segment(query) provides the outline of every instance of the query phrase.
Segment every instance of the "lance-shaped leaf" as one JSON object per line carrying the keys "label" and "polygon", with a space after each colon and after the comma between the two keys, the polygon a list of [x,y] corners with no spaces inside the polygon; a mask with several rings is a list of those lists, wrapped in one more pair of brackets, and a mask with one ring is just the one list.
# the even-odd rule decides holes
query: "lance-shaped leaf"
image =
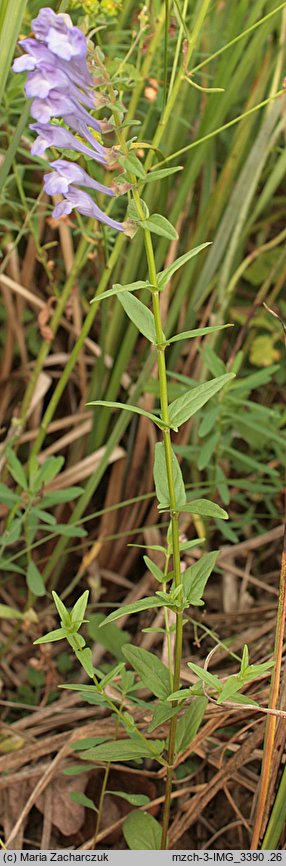
{"label": "lance-shaped leaf", "polygon": [[66,629],[62,628],[58,628],[58,629],[52,631],[48,633],[42,637],[34,641],[34,644],[40,644],[58,641],[63,639],[67,637],[67,633]]}
{"label": "lance-shaped leaf", "polygon": [[138,601],[124,606],[108,615],[99,626],[101,629],[106,624],[114,621],[118,619],[123,616],[149,609],[162,607],[164,604],[164,602],[156,596],[150,596],[142,599]]}
{"label": "lance-shaped leaf", "polygon": [[42,575],[34,562],[30,560],[27,571],[27,583],[28,587],[33,594],[40,597],[46,595],[46,590]]}
{"label": "lance-shaped leaf", "polygon": [[[155,447],[154,468],[153,473],[157,498],[159,503],[159,508],[170,508],[170,501],[167,470],[164,443],[156,443]],[[172,461],[173,477],[176,501],[183,504],[186,500],[186,494],[182,474],[179,463],[175,454],[172,449]]]}
{"label": "lance-shaped leaf", "polygon": [[148,412],[140,407],[135,406],[128,404],[123,404],[118,402],[110,401],[103,401],[100,400],[96,401],[92,401],[86,404],[88,406],[102,406],[108,408],[113,408],[127,411],[147,417],[161,429],[169,429],[169,426],[160,418],[151,413]]}
{"label": "lance-shaped leaf", "polygon": [[80,754],[81,759],[89,761],[91,760],[98,761],[106,761],[111,762],[116,761],[130,761],[138,758],[159,756],[163,750],[164,746],[164,741],[156,740],[150,740],[150,745],[136,738],[127,740],[114,741],[101,744]]}
{"label": "lance-shaped leaf", "polygon": [[185,711],[182,717],[177,721],[176,738],[176,751],[180,753],[186,749],[194,738],[201,724],[208,702],[207,698],[203,697],[197,697]]}
{"label": "lance-shaped leaf", "polygon": [[93,678],[95,672],[94,669],[92,659],[92,652],[89,647],[85,647],[80,650],[75,650],[75,655],[89,677]]}
{"label": "lance-shaped leaf", "polygon": [[207,581],[214,567],[219,551],[217,550],[203,555],[197,562],[188,568],[187,568],[182,577],[185,594],[190,604],[192,604],[196,606],[202,603],[201,597],[202,597]]}
{"label": "lance-shaped leaf", "polygon": [[148,651],[130,644],[126,644],[122,650],[124,656],[138,674],[144,685],[154,693],[160,700],[164,701],[170,693],[170,675],[167,668],[156,655]]}
{"label": "lance-shaped leaf", "polygon": [[202,250],[209,246],[211,242],[205,242],[190,250],[178,258],[170,265],[164,270],[158,274],[158,283],[160,290],[164,288],[167,284],[175,272],[192,258],[198,254]]}
{"label": "lance-shaped leaf", "polygon": [[[190,502],[183,503],[179,503],[174,510],[178,512],[185,512],[218,519],[228,520],[228,515],[226,511],[218,505],[206,499],[197,499]],[[165,506],[164,509],[165,510],[167,506]]]}
{"label": "lance-shaped leaf", "polygon": [[204,383],[188,391],[172,402],[169,408],[169,415],[172,426],[178,427],[185,422],[204,406],[223,386],[234,378],[234,373],[228,373]]}
{"label": "lance-shaped leaf", "polygon": [[134,282],[130,284],[123,285],[119,284],[114,284],[112,288],[104,293],[96,296],[92,299],[90,303],[100,302],[105,299],[117,295],[128,292],[130,293],[141,290],[145,289],[149,289],[149,290],[153,288],[148,281],[139,280]]}
{"label": "lance-shaped leaf", "polygon": [[153,717],[151,722],[148,727],[148,732],[150,733],[154,731],[157,727],[161,725],[166,721],[167,721],[179,712],[180,707],[171,707],[169,703],[164,703],[162,702],[152,707]]}
{"label": "lance-shaped leaf", "polygon": [[162,582],[166,581],[167,579],[163,572],[162,571],[156,563],[147,556],[143,557],[145,563],[147,567],[150,571],[157,581]]}
{"label": "lance-shaped leaf", "polygon": [[222,325],[212,326],[199,328],[177,334],[170,338],[168,338],[167,343],[170,344],[178,341],[182,341],[188,339],[201,337],[218,331],[227,328],[232,327],[232,324],[226,324]]}
{"label": "lance-shaped leaf", "polygon": [[117,296],[123,308],[128,316],[138,329],[151,343],[156,344],[156,339],[155,322],[153,314],[149,308],[130,292],[126,292],[121,295]]}
{"label": "lance-shaped leaf", "polygon": [[145,179],[144,184],[154,182],[163,179],[168,176],[182,170],[183,168],[181,165],[176,167],[172,167],[163,169],[152,170],[146,175]]}
{"label": "lance-shaped leaf", "polygon": [[25,617],[25,613],[23,613],[14,608],[4,604],[0,604],[0,618],[3,619],[24,619]]}

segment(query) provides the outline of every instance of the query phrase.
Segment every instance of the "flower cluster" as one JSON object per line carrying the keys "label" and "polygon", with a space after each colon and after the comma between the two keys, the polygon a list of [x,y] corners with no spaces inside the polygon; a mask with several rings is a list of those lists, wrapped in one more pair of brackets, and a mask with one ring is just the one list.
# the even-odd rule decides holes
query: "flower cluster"
{"label": "flower cluster", "polygon": [[[86,59],[87,47],[85,36],[79,28],[73,25],[69,15],[57,14],[50,8],[42,8],[32,23],[35,38],[25,38],[19,43],[27,52],[13,62],[14,72],[28,71],[25,87],[27,97],[32,98],[31,115],[37,121],[29,127],[38,134],[32,146],[32,155],[41,155],[51,146],[64,150],[68,148],[90,157],[98,163],[110,168],[116,160],[115,149],[105,147],[98,139],[102,133],[109,131],[111,127],[107,120],[100,121],[94,118],[90,111],[101,108],[106,102],[105,96],[95,91],[103,84],[102,75],[94,79],[89,72]],[[91,195],[79,189],[83,186],[113,196],[117,193],[116,183],[108,187],[93,180],[78,164],[59,158],[51,163],[54,172],[44,175],[45,190],[49,195],[61,194],[65,197],[54,209],[53,216],[58,217],[70,213],[75,207],[80,213],[94,218],[119,231],[128,231],[128,226],[110,218],[96,204]]]}

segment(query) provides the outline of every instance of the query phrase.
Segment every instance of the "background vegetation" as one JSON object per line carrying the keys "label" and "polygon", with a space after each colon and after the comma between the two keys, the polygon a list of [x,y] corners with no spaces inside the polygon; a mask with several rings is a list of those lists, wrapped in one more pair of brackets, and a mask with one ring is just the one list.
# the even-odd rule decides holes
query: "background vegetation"
{"label": "background vegetation", "polygon": [[[152,473],[155,432],[146,418],[85,407],[90,400],[137,402],[147,411],[157,410],[158,388],[154,359],[147,344],[113,296],[102,305],[88,302],[114,284],[147,279],[141,233],[131,240],[75,215],[58,221],[51,217],[52,203],[41,187],[45,160],[30,154],[32,139],[23,76],[8,72],[19,35],[29,34],[32,20],[45,3],[21,0],[5,1],[0,14],[1,50],[0,94],[2,99],[0,184],[1,188],[1,467],[1,601],[2,721],[0,745],[3,778],[0,782],[3,837],[13,847],[89,847],[94,837],[94,815],[81,798],[71,806],[69,794],[75,787],[96,802],[102,771],[91,768],[75,780],[63,772],[73,764],[68,743],[91,734],[105,735],[113,719],[103,717],[102,708],[83,703],[82,694],[58,691],[58,685],[81,676],[68,649],[52,644],[35,648],[32,641],[57,623],[50,595],[53,588],[70,606],[85,588],[91,591],[86,635],[96,661],[109,669],[112,658],[122,659],[121,645],[128,639],[164,658],[165,647],[152,628],[160,625],[160,615],[148,611],[101,632],[98,627],[104,612],[147,595],[155,584],[136,545],[161,545],[168,523],[155,504]],[[134,137],[134,150],[146,165],[183,167],[172,175],[145,186],[144,198],[151,210],[165,214],[177,228],[179,241],[157,237],[156,264],[159,271],[195,245],[211,240],[211,245],[174,274],[161,302],[165,333],[225,323],[234,325],[205,339],[176,343],[167,350],[171,400],[179,396],[189,384],[226,373],[231,365],[237,376],[222,399],[214,398],[175,437],[175,451],[182,465],[190,496],[208,496],[229,510],[229,522],[182,515],[181,532],[188,538],[205,538],[204,549],[221,549],[215,574],[208,584],[205,608],[196,608],[186,632],[182,676],[187,685],[194,681],[186,661],[201,662],[217,646],[208,668],[221,676],[236,672],[245,642],[250,646],[252,664],[268,661],[273,651],[283,530],[285,445],[285,256],[285,128],[283,82],[285,59],[286,3],[219,0],[201,3],[123,0],[51,3],[54,10],[68,12],[102,49],[126,110],[126,138]],[[264,716],[250,709],[218,708],[210,704],[202,727],[177,769],[169,843],[176,848],[249,848],[262,758]],[[111,789],[130,789],[149,796],[151,813],[159,816],[162,802],[161,780],[147,763],[114,768]],[[130,805],[109,794],[98,838],[100,846],[123,845],[120,827]],[[280,783],[286,724],[278,719],[265,827]],[[267,707],[270,679],[266,673],[250,690],[251,697]],[[283,811],[267,844],[283,846]],[[112,216],[125,219],[123,199],[112,205]],[[184,65],[185,45],[192,37],[194,46],[187,69]],[[200,557],[199,545],[186,554],[187,566]],[[285,682],[281,682],[280,709],[285,710]]]}

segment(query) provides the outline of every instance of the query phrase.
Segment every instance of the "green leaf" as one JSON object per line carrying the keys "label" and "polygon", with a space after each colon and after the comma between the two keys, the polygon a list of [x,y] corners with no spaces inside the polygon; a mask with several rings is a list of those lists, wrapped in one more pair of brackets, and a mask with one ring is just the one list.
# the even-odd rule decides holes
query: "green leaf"
{"label": "green leaf", "polygon": [[120,156],[118,159],[119,164],[128,172],[143,180],[147,177],[144,169],[141,163],[134,153],[129,152],[128,156]]}
{"label": "green leaf", "polygon": [[91,748],[103,742],[107,742],[109,738],[105,737],[87,737],[79,740],[75,741],[71,744],[70,748],[75,751],[83,751],[87,749],[87,748]]}
{"label": "green leaf", "polygon": [[[231,701],[238,704],[245,705],[249,705],[258,707],[259,705],[258,703],[251,698],[246,695],[243,695],[239,693],[236,693],[236,694],[232,696]],[[218,704],[221,702],[218,698],[217,702]]]}
{"label": "green leaf", "polygon": [[60,471],[63,466],[65,461],[62,456],[54,457],[56,456],[51,456],[45,459],[44,464],[40,467],[33,485],[33,490],[38,491],[43,485],[48,483],[52,481]]}
{"label": "green leaf", "polygon": [[[140,218],[138,212],[137,206],[132,198],[128,204],[127,211],[127,215],[129,219],[133,221],[138,223],[138,222]],[[148,207],[146,203],[143,199],[140,198],[140,206],[145,218],[146,220],[149,216],[149,211]]]}
{"label": "green leaf", "polygon": [[223,362],[209,345],[205,344],[203,348],[201,348],[201,355],[204,362],[212,375],[218,377],[226,373],[226,367]]}
{"label": "green leaf", "polygon": [[116,658],[121,661],[123,660],[122,646],[126,643],[130,642],[131,637],[128,631],[120,630],[114,623],[110,623],[102,628],[99,627],[105,618],[103,614],[97,613],[90,616],[87,628],[89,637],[104,647]]}
{"label": "green leaf", "polygon": [[185,700],[190,698],[191,697],[191,693],[190,688],[184,688],[170,694],[168,698],[168,702],[175,701]]}
{"label": "green leaf", "polygon": [[92,679],[94,675],[94,669],[92,659],[92,652],[89,647],[85,647],[80,650],[75,650],[75,655],[89,677]]}
{"label": "green leaf", "polygon": [[221,703],[226,700],[231,700],[232,698],[244,685],[243,681],[239,679],[240,678],[236,675],[230,676],[227,680],[222,686],[220,694],[218,698],[218,703]]}
{"label": "green leaf", "polygon": [[123,654],[129,663],[138,674],[144,685],[160,699],[164,701],[170,692],[170,676],[169,671],[156,655],[144,649],[127,644],[123,648]]}
{"label": "green leaf", "polygon": [[202,445],[200,447],[197,466],[200,471],[201,471],[208,466],[215,451],[217,445],[220,439],[220,431],[217,431],[206,438]]}
{"label": "green leaf", "polygon": [[87,808],[89,808],[98,813],[98,810],[91,799],[86,796],[83,792],[73,791],[74,792],[70,792],[70,797],[74,802],[83,806]]}
{"label": "green leaf", "polygon": [[163,606],[163,602],[154,596],[150,596],[142,599],[136,602],[123,606],[119,609],[113,612],[106,617],[100,625],[100,628],[104,627],[106,623],[112,622],[121,617],[144,610],[161,607]]}
{"label": "green leaf", "polygon": [[162,571],[148,556],[144,556],[143,558],[146,565],[149,570],[156,580],[160,582],[160,583],[166,581],[166,577]]}
{"label": "green leaf", "polygon": [[114,284],[112,288],[104,293],[96,296],[92,299],[90,303],[100,302],[105,299],[111,297],[115,295],[117,296],[122,293],[129,292],[129,293],[141,290],[153,288],[148,281],[144,281],[140,280],[129,284],[124,285],[118,284]]}
{"label": "green leaf", "polygon": [[5,571],[12,572],[17,574],[21,574],[25,576],[26,573],[24,568],[22,568],[15,563],[11,560],[7,560],[3,557],[0,557],[0,572],[1,570],[5,576]]}
{"label": "green leaf", "polygon": [[176,733],[176,745],[175,747],[177,752],[182,752],[187,748],[194,738],[201,724],[208,702],[207,698],[203,697],[196,697],[185,711],[183,716],[178,719]]}
{"label": "green leaf", "polygon": [[121,791],[113,790],[107,790],[106,793],[111,794],[125,800],[132,805],[138,807],[146,805],[150,802],[150,798],[147,795],[141,794],[126,793]]}
{"label": "green leaf", "polygon": [[88,406],[101,406],[109,408],[114,408],[131,412],[147,417],[161,429],[169,429],[168,425],[160,418],[146,411],[140,407],[135,406],[128,404],[123,404],[118,402],[97,400],[86,404]]}
{"label": "green leaf", "polygon": [[31,510],[31,514],[34,515],[41,521],[49,526],[55,526],[56,522],[56,518],[52,514],[37,507],[33,507]]}
{"label": "green leaf", "polygon": [[135,760],[139,758],[154,757],[154,752],[159,756],[163,750],[164,746],[164,742],[159,740],[150,740],[150,746],[139,739],[132,738],[132,739],[108,742],[100,745],[81,753],[81,759],[90,761],[90,760],[107,762],[128,761]]}
{"label": "green leaf", "polygon": [[67,638],[67,634],[66,629],[62,628],[58,628],[50,632],[34,641],[34,644],[41,644],[53,642],[66,638]]}
{"label": "green leaf", "polygon": [[34,562],[31,560],[28,565],[27,576],[27,583],[28,587],[33,594],[40,597],[46,595],[46,588],[41,574]]}
{"label": "green leaf", "polygon": [[58,504],[65,503],[72,501],[83,493],[83,488],[78,486],[74,486],[70,487],[45,493],[41,500],[41,507],[46,508],[52,507]]}
{"label": "green leaf", "polygon": [[81,527],[74,524],[61,524],[57,523],[55,530],[57,534],[72,538],[81,537],[86,537],[87,531]]}
{"label": "green leaf", "polygon": [[199,430],[199,436],[204,437],[208,435],[212,431],[214,426],[220,415],[221,409],[219,405],[210,408],[206,410],[200,423]]}
{"label": "green leaf", "polygon": [[225,520],[229,519],[227,512],[222,508],[218,505],[206,499],[198,499],[190,501],[185,504],[178,504],[176,511],[181,512],[185,512],[192,513],[204,516],[223,519]]}
{"label": "green leaf", "polygon": [[23,490],[28,491],[28,484],[27,480],[26,475],[22,466],[16,455],[11,448],[7,448],[8,466],[9,471],[12,476],[16,482]]}
{"label": "green leaf", "polygon": [[22,620],[25,615],[20,611],[14,608],[4,604],[0,604],[0,619],[18,619]]}
{"label": "green leaf", "polygon": [[63,624],[67,627],[69,627],[71,623],[71,617],[67,609],[62,601],[58,595],[55,591],[52,591],[52,597],[58,613]]}
{"label": "green leaf", "polygon": [[203,538],[197,539],[199,538],[184,542],[180,542],[180,551],[185,551],[191,549],[200,545],[204,543],[205,539],[205,538],[201,537]]}
{"label": "green leaf", "polygon": [[185,594],[190,604],[196,605],[201,599],[208,579],[215,565],[219,551],[217,550],[203,555],[196,563],[187,568],[182,577]]}
{"label": "green leaf", "polygon": [[152,214],[148,219],[142,220],[138,220],[139,226],[140,224],[142,228],[146,229],[152,233],[171,240],[178,240],[178,234],[176,230],[169,221],[163,216],[159,214]]}
{"label": "green leaf", "polygon": [[218,677],[212,674],[207,670],[193,663],[189,662],[187,664],[190,668],[196,675],[202,681],[213,688],[217,691],[221,692],[221,683]]}
{"label": "green leaf", "polygon": [[120,674],[125,667],[125,662],[120,662],[110,670],[102,679],[100,685],[102,690],[103,689],[119,674]]}
{"label": "green leaf", "polygon": [[63,770],[63,774],[69,776],[75,776],[92,769],[94,769],[94,765],[95,764],[91,763],[86,765],[78,764],[72,765],[67,767]]}
{"label": "green leaf", "polygon": [[86,609],[88,601],[89,594],[89,590],[86,590],[79,598],[75,604],[70,614],[72,623],[82,623],[84,619]]}
{"label": "green leaf", "polygon": [[168,339],[168,344],[187,339],[193,338],[197,338],[232,326],[231,324],[226,324],[224,325],[212,326],[200,328],[180,333]]}
{"label": "green leaf", "polygon": [[[159,503],[159,509],[164,508],[170,508],[170,503],[168,481],[164,443],[156,443],[155,447],[154,468],[153,473],[157,498]],[[172,448],[172,462],[174,485],[176,500],[184,503],[186,500],[186,494],[182,474],[178,460]]]}
{"label": "green leaf", "polygon": [[206,242],[190,250],[178,258],[169,266],[164,270],[158,274],[158,284],[160,289],[164,289],[167,284],[175,272],[187,262],[201,251],[211,244],[210,242]]}
{"label": "green leaf", "polygon": [[156,344],[156,339],[155,322],[153,314],[149,308],[130,292],[126,292],[117,297],[123,308],[130,319],[138,329],[151,343]]}
{"label": "green leaf", "polygon": [[12,520],[11,524],[9,525],[9,529],[6,529],[3,536],[3,541],[5,542],[5,546],[9,546],[13,544],[20,539],[22,528],[22,516]]}
{"label": "green leaf", "polygon": [[166,551],[164,547],[161,545],[147,545],[131,543],[128,543],[128,546],[133,547],[140,549],[146,549],[148,550],[161,552],[162,554],[166,555]]}
{"label": "green leaf", "polygon": [[151,815],[142,811],[132,811],[127,817],[123,824],[123,835],[130,850],[160,850],[161,844],[162,829],[158,821]]}
{"label": "green leaf", "polygon": [[163,703],[156,706],[152,707],[153,717],[151,722],[148,727],[148,731],[149,733],[153,732],[156,728],[171,718],[178,713],[180,707],[172,707],[168,704]]}
{"label": "green leaf", "polygon": [[20,497],[4,484],[0,482],[0,500],[1,504],[6,505],[10,508],[17,504],[17,502],[20,507]]}
{"label": "green leaf", "polygon": [[177,398],[169,407],[169,416],[172,425],[178,427],[200,410],[205,403],[215,395],[225,384],[229,382],[234,378],[234,374],[229,373],[211,380],[196,387]]}
{"label": "green leaf", "polygon": [[244,378],[238,379],[234,386],[235,394],[239,393],[246,391],[248,392],[261,386],[268,383],[271,379],[275,372],[279,371],[279,365],[276,364],[247,376]]}
{"label": "green leaf", "polygon": [[168,176],[182,170],[183,168],[181,165],[176,167],[172,167],[164,169],[152,170],[145,176],[145,184],[154,182],[163,179]]}
{"label": "green leaf", "polygon": [[241,673],[244,674],[248,668],[249,666],[249,652],[248,647],[245,643],[243,650],[243,654],[241,662]]}
{"label": "green leaf", "polygon": [[72,690],[80,692],[80,700],[96,706],[102,706],[108,708],[108,703],[105,695],[99,693],[97,688],[92,686],[81,686],[78,684],[65,683],[59,685],[59,688],[68,690]]}

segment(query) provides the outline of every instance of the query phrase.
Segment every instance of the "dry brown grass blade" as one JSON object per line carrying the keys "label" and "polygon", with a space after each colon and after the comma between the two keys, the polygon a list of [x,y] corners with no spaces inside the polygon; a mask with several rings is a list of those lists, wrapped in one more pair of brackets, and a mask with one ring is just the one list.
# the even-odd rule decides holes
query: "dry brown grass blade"
{"label": "dry brown grass blade", "polygon": [[44,792],[51,779],[58,770],[60,763],[67,753],[69,748],[70,743],[69,741],[64,743],[64,744],[58,753],[47,768],[47,769],[36,785],[33,791],[29,797],[20,815],[6,841],[6,847],[9,848],[30,812],[31,809],[35,802],[42,792]]}
{"label": "dry brown grass blade", "polygon": [[[46,487],[46,491],[49,492],[53,490],[61,489],[78,483],[86,478],[90,477],[91,473],[95,471],[103,456],[105,451],[104,446],[95,452],[61,473],[57,478]],[[120,447],[116,447],[110,456],[109,461],[109,465],[121,459],[125,456],[125,451]],[[39,459],[39,463],[44,462],[44,458],[40,454]]]}
{"label": "dry brown grass blade", "polygon": [[170,829],[169,840],[170,848],[173,848],[181,837],[199,817],[204,811],[209,803],[221,789],[229,778],[232,778],[233,774],[249,760],[252,758],[253,750],[262,742],[263,736],[263,726],[259,723],[255,730],[241,746],[239,750],[230,758],[222,769],[210,780],[206,784],[204,792],[194,796],[185,812],[183,816],[179,814],[176,816]]}

